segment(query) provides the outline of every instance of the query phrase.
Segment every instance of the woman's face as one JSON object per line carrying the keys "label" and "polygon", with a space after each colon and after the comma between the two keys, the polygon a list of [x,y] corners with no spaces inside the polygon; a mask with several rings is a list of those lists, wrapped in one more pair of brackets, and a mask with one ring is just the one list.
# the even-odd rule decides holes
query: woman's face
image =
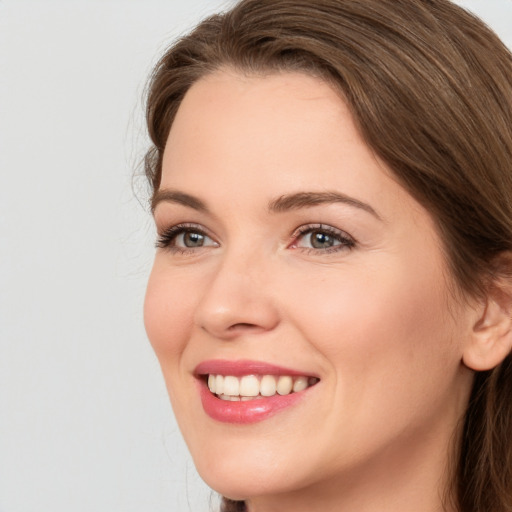
{"label": "woman's face", "polygon": [[[324,492],[353,489],[363,482],[396,482],[396,474],[411,479],[420,470],[424,479],[439,479],[455,425],[467,402],[472,377],[461,363],[462,352],[473,325],[474,310],[454,301],[441,245],[431,217],[391,176],[385,166],[363,142],[343,101],[326,83],[298,72],[246,77],[226,70],[213,73],[192,86],[180,107],[170,133],[164,155],[162,180],[154,212],[160,242],[147,290],[144,316],[148,335],[160,362],[176,417],[200,474],[212,488],[233,498],[262,497],[310,490],[324,485]],[[207,388],[208,374],[213,391],[225,395],[223,401]]]}

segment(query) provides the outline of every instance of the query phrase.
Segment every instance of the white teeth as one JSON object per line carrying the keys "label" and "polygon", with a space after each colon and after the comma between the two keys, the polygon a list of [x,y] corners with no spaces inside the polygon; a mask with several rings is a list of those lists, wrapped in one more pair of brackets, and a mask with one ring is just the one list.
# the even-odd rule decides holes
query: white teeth
{"label": "white teeth", "polygon": [[241,396],[255,397],[259,395],[260,391],[259,379],[253,375],[243,376],[240,382],[240,386],[239,391]]}
{"label": "white teeth", "polygon": [[276,379],[270,375],[266,375],[262,377],[260,384],[260,395],[267,397],[272,396],[276,394]]}
{"label": "white teeth", "polygon": [[281,395],[286,395],[290,393],[292,391],[293,387],[293,381],[291,377],[287,376],[280,376],[278,381],[277,384],[277,393]]}
{"label": "white teeth", "polygon": [[240,401],[240,397],[238,396],[232,396],[225,394],[223,394],[219,396],[220,399],[226,401]]}
{"label": "white teeth", "polygon": [[308,379],[305,377],[298,377],[295,381],[293,385],[293,391],[295,392],[299,392],[307,388],[308,386]]}
{"label": "white teeth", "polygon": [[239,394],[240,383],[239,379],[233,376],[225,376],[224,378],[223,389],[223,394],[228,395],[234,396],[238,396]]}
{"label": "white teeth", "polygon": [[223,390],[224,377],[221,375],[217,375],[215,381],[215,392],[217,395],[221,395],[224,393]]}
{"label": "white teeth", "polygon": [[298,376],[300,377],[264,375],[262,376],[251,375],[247,375],[240,378],[233,376],[227,376],[210,374],[208,377],[208,387],[211,392],[223,400],[238,401],[245,401],[257,398],[270,397],[276,394],[283,395],[287,395],[293,392],[299,392],[317,383],[319,379],[315,377]]}
{"label": "white teeth", "polygon": [[211,373],[208,377],[208,384],[209,390],[213,393],[215,393],[216,385],[215,387],[216,377],[212,374]]}

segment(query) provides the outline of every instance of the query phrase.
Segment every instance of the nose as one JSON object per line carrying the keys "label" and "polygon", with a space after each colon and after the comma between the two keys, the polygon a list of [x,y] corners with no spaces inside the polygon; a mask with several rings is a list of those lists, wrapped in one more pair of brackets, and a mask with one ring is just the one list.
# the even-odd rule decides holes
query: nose
{"label": "nose", "polygon": [[264,262],[238,255],[233,255],[223,259],[212,274],[195,312],[195,322],[200,328],[216,338],[224,340],[230,340],[245,334],[256,334],[270,331],[276,327],[279,322],[279,314],[273,297],[271,278]]}

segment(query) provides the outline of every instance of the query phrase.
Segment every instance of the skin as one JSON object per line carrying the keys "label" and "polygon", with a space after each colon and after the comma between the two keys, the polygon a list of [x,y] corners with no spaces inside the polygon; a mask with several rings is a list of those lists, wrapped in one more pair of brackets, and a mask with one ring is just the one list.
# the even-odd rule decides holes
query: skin
{"label": "skin", "polygon": [[[164,154],[161,190],[176,190],[196,197],[207,206],[208,212],[167,199],[157,203],[154,214],[158,234],[179,223],[195,224],[189,231],[206,233],[203,246],[186,248],[181,236],[157,250],[145,301],[145,327],[160,363],[177,419],[201,477],[215,490],[233,499],[247,499],[250,512],[302,512],[314,510],[353,512],[439,511],[447,481],[447,466],[451,442],[466,407],[473,375],[461,362],[479,316],[474,304],[457,302],[433,219],[397,182],[361,138],[345,104],[330,86],[318,79],[298,73],[246,76],[222,69],[193,84],[177,113]],[[292,368],[321,379],[298,404],[263,421],[248,425],[223,424],[208,417],[202,409],[193,368],[207,359],[251,359]],[[374,210],[337,201],[269,212],[268,203],[288,193],[329,191],[344,194]],[[297,228],[313,223],[329,227],[350,237],[351,243],[336,241],[331,249],[313,248],[311,234],[297,234]]]}

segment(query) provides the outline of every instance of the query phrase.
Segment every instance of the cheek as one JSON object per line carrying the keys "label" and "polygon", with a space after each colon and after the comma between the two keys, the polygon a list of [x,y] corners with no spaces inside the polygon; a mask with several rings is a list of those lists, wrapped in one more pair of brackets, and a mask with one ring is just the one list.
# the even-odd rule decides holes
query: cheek
{"label": "cheek", "polygon": [[144,305],[144,323],[148,337],[163,369],[168,366],[179,363],[180,357],[187,344],[188,336],[192,323],[192,313],[194,306],[194,293],[185,293],[190,287],[180,285],[179,279],[174,279],[161,269],[159,264],[156,260],[148,282]]}
{"label": "cheek", "polygon": [[418,393],[428,393],[443,385],[448,389],[460,364],[460,355],[454,339],[454,321],[448,313],[444,279],[440,267],[434,264],[415,260],[413,264],[401,261],[395,264],[364,265],[364,272],[355,267],[340,269],[326,280],[312,275],[298,287],[291,290],[294,309],[289,311],[296,323],[300,323],[307,338],[325,358],[331,366],[341,400],[368,401],[379,403],[396,398],[396,407],[410,407],[411,403],[400,399],[414,396]]}

